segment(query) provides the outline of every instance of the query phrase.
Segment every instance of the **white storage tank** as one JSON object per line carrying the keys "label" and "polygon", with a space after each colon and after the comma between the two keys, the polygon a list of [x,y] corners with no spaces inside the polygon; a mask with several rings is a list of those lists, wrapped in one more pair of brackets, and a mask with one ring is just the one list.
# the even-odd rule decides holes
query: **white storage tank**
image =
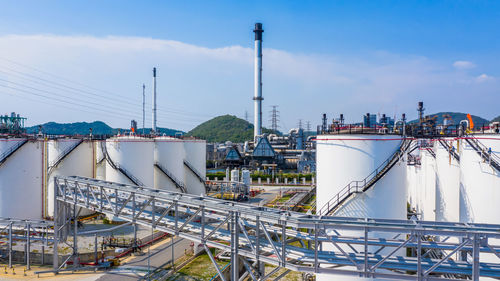
{"label": "white storage tank", "polygon": [[[54,178],[58,176],[79,176],[92,178],[94,175],[93,150],[93,143],[88,140],[69,138],[62,138],[60,139],[49,140],[46,142],[47,148],[47,162],[46,175],[48,180],[47,185],[47,196],[46,200],[47,204],[44,213],[44,217],[53,217],[54,213],[54,197]],[[80,211],[80,215],[87,215],[93,211],[88,210],[84,211]]]}
{"label": "white storage tank", "polygon": [[184,166],[183,162],[185,158],[184,144],[183,140],[170,137],[155,137],[154,161],[155,165],[154,170],[154,187],[158,189],[164,189],[177,192],[185,192],[184,175]]}
{"label": "white storage tank", "polygon": [[193,194],[200,195],[206,192],[204,183],[206,178],[206,141],[202,140],[190,139],[185,139],[183,143],[184,143],[185,156],[184,174],[186,187],[188,193]]}
{"label": "white storage tank", "polygon": [[234,182],[239,182],[239,170],[237,169],[233,169],[231,172],[231,181]]}
{"label": "white storage tank", "polygon": [[444,138],[435,142],[436,158],[436,220],[438,221],[459,222],[459,205],[460,183],[460,162],[453,156],[453,152],[457,152],[456,145],[456,141],[453,139],[446,139]]}
{"label": "white storage tank", "polygon": [[[460,201],[460,222],[466,222],[500,224],[500,203],[500,173],[480,156],[467,141],[466,139],[460,139],[460,162],[461,178]],[[491,148],[493,154],[500,158],[500,134],[484,134],[486,135],[465,136],[465,138],[473,138],[480,142],[486,149]]]}
{"label": "white storage tank", "polygon": [[242,172],[242,180],[243,184],[249,187],[251,184],[251,178],[250,171],[246,169],[243,169]]}
{"label": "white storage tank", "polygon": [[[0,157],[5,160],[0,166],[0,217],[6,217],[24,219],[42,219],[42,213],[44,193],[44,153],[44,140],[29,140],[22,138],[10,138],[8,139],[0,139]],[[11,154],[8,158],[4,158],[7,154]],[[9,153],[14,150],[13,154]]]}
{"label": "white storage tank", "polygon": [[[387,135],[317,135],[317,188],[316,205],[318,210],[353,180],[363,180],[399,149],[402,142],[401,136]],[[377,183],[364,193],[356,194],[347,201],[336,211],[335,215],[347,217],[382,218],[391,219],[406,219],[407,213],[407,204],[406,165],[405,161],[398,161]],[[359,277],[334,276],[323,274],[317,274],[317,280],[367,280]],[[339,251],[330,243],[323,244],[323,249]],[[360,233],[352,231],[345,231],[341,234],[350,235],[360,235]],[[373,237],[381,237],[375,233]]]}
{"label": "white storage tank", "polygon": [[437,179],[436,174],[436,158],[432,155],[434,154],[435,156],[434,147],[429,147],[425,148],[422,148],[420,152],[421,158],[421,186],[416,187],[418,192],[421,216],[420,219],[425,220],[436,221],[436,183]]}
{"label": "white storage tank", "polygon": [[154,187],[154,181],[153,171],[154,163],[154,143],[153,139],[144,138],[135,136],[122,136],[118,137],[114,137],[106,140],[105,150],[106,158],[106,181],[137,185],[143,185],[149,187]]}

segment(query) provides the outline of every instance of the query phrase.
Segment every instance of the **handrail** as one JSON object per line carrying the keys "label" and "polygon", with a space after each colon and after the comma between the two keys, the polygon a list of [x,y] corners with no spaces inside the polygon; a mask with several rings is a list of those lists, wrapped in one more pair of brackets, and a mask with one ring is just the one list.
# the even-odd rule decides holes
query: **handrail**
{"label": "handrail", "polygon": [[191,165],[187,160],[185,160],[183,161],[185,166],[189,168],[196,176],[200,181],[201,182],[205,184],[205,180],[201,175],[198,170]]}
{"label": "handrail", "polygon": [[411,139],[404,139],[401,144],[398,150],[378,166],[378,167],[362,180],[353,180],[346,186],[342,189],[332,198],[325,204],[321,208],[317,214],[321,216],[326,215],[330,213],[336,209],[336,208],[353,194],[363,192],[367,190],[380,178],[398,161],[400,157],[408,148],[412,142]]}
{"label": "handrail", "polygon": [[500,171],[500,157],[493,153],[488,153],[488,148],[477,139],[474,136],[470,136],[465,138],[466,140],[473,148],[484,160],[489,162],[491,166],[492,166],[498,171]]}
{"label": "handrail", "polygon": [[444,140],[443,139],[439,139],[439,143],[455,158],[459,163],[460,161],[460,157],[452,147],[453,146],[448,145],[448,143]]}
{"label": "handrail", "polygon": [[174,185],[184,193],[186,193],[187,192],[185,187],[183,183],[180,181],[171,173],[159,163],[158,162],[153,165],[156,167],[170,179],[174,184]]}
{"label": "handrail", "polygon": [[21,147],[26,143],[29,141],[26,139],[22,141],[21,141],[10,148],[0,155],[0,165],[2,165],[8,157],[9,157],[13,154]]}
{"label": "handrail", "polygon": [[124,168],[119,166],[119,164],[118,164],[113,161],[108,153],[105,143],[101,143],[101,146],[105,156],[106,161],[111,165],[113,169],[115,169],[119,171],[124,175],[133,183],[136,185],[141,186],[145,186],[142,182],[131,173],[127,170]]}
{"label": "handrail", "polygon": [[68,147],[63,151],[61,153],[52,163],[49,163],[48,169],[49,173],[58,165],[59,165],[61,161],[75,149],[85,140],[81,139],[77,142],[77,143],[72,146]]}

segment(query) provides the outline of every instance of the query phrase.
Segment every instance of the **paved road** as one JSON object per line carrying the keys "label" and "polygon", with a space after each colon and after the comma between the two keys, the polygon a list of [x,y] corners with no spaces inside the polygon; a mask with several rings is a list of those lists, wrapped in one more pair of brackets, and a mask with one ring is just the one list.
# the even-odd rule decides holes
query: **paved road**
{"label": "paved road", "polygon": [[[145,275],[148,271],[148,262],[147,247],[144,250],[144,255],[134,257],[115,269],[108,271],[96,280],[101,281],[121,281],[136,280]],[[150,251],[150,261],[151,270],[171,262],[172,253],[171,252],[171,243],[169,239],[167,242],[162,242],[159,246],[155,247],[153,246]],[[176,260],[184,255],[186,249],[190,249],[191,241],[177,237],[174,240],[174,260]]]}

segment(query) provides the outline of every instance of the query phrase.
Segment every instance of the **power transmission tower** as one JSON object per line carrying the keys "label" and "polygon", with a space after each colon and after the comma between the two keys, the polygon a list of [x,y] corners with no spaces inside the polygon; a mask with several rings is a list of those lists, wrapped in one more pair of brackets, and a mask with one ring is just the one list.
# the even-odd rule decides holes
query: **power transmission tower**
{"label": "power transmission tower", "polygon": [[306,131],[309,132],[311,128],[311,126],[310,121],[307,121],[306,124]]}
{"label": "power transmission tower", "polygon": [[302,129],[302,119],[299,119],[298,126],[299,129]]}
{"label": "power transmission tower", "polygon": [[273,105],[271,110],[270,113],[271,116],[269,121],[271,122],[271,130],[276,133],[278,129],[279,116],[279,112],[277,109],[278,105]]}
{"label": "power transmission tower", "polygon": [[248,111],[245,110],[245,121],[249,122],[248,121]]}

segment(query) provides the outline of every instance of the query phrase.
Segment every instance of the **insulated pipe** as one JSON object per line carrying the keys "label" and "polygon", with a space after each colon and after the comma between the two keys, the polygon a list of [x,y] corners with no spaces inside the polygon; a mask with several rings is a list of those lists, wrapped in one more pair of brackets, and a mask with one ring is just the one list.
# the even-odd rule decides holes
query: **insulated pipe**
{"label": "insulated pipe", "polygon": [[157,128],[156,124],[157,122],[157,116],[156,109],[157,111],[156,104],[156,68],[153,68],[153,80],[152,99],[152,133],[155,134],[156,134]]}
{"label": "insulated pipe", "polygon": [[253,31],[255,34],[255,50],[254,73],[254,98],[253,96],[254,104],[254,140],[255,142],[258,136],[262,135],[262,99],[263,101],[262,92],[262,34],[264,31],[262,28],[262,23],[256,23]]}

